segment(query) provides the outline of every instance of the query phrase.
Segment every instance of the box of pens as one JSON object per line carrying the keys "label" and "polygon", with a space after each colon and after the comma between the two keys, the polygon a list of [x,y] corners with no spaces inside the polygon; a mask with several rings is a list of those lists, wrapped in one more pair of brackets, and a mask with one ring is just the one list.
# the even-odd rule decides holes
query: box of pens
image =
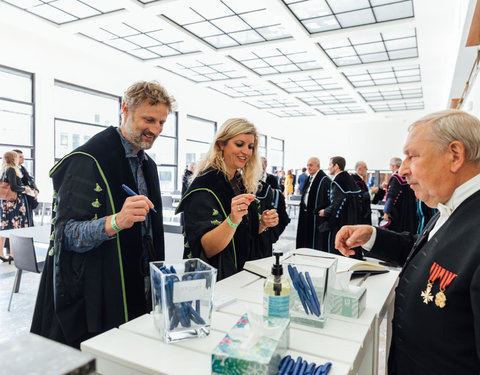
{"label": "box of pens", "polygon": [[324,256],[317,256],[305,255],[293,253],[287,256],[283,260],[283,267],[287,269],[287,272],[290,278],[292,288],[290,296],[290,317],[292,322],[303,324],[316,327],[323,327],[325,323],[327,310],[326,308],[328,293],[335,284],[335,279],[337,264],[337,259],[332,257]]}
{"label": "box of pens", "polygon": [[213,306],[213,300],[217,270],[199,259],[193,258],[169,263],[165,262],[150,262],[150,273],[152,289],[152,300],[154,323],[164,341],[168,343],[198,337],[206,336],[210,333],[211,317]]}

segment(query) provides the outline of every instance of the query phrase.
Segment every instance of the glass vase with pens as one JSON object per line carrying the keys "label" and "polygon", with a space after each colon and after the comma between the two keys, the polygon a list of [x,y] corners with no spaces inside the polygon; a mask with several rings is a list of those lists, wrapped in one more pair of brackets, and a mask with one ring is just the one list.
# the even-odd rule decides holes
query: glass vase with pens
{"label": "glass vase with pens", "polygon": [[317,327],[323,327],[326,321],[328,291],[334,286],[337,264],[337,258],[326,256],[312,256],[293,253],[283,259],[283,265],[287,270],[286,274],[290,277],[292,288],[290,299],[290,317],[291,321],[301,324]]}
{"label": "glass vase with pens", "polygon": [[211,318],[216,277],[217,270],[199,259],[194,258],[172,262],[150,262],[150,273],[152,288],[152,300],[154,324],[164,341],[168,343],[199,337],[207,336],[210,332]]}

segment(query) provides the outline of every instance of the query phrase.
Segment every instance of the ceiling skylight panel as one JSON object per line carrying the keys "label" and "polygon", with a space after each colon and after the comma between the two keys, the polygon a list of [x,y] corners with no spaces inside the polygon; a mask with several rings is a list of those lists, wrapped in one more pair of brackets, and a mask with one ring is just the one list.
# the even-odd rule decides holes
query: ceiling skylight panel
{"label": "ceiling skylight panel", "polygon": [[224,32],[227,33],[245,30],[247,30],[250,28],[242,19],[237,16],[228,16],[230,17],[226,17],[218,19],[212,20],[211,22],[220,29]]}
{"label": "ceiling skylight panel", "polygon": [[359,44],[355,46],[355,51],[360,55],[374,53],[385,52],[385,45],[381,42],[373,42],[375,43],[371,43]]}
{"label": "ceiling skylight panel", "polygon": [[131,36],[125,38],[125,39],[142,47],[149,47],[154,46],[158,44],[158,41],[144,34],[139,34]]}
{"label": "ceiling skylight panel", "polygon": [[336,17],[342,28],[346,28],[363,25],[368,24],[375,23],[375,19],[372,11],[369,7],[368,9],[364,9],[356,11],[336,14]]}
{"label": "ceiling skylight panel", "polygon": [[383,53],[377,53],[361,55],[360,56],[361,61],[365,64],[368,63],[383,61],[385,61],[389,60],[389,57],[386,52],[381,52]]}
{"label": "ceiling skylight panel", "polygon": [[203,17],[207,19],[211,19],[224,17],[234,14],[232,10],[221,1],[194,1],[195,5],[191,8],[198,13]]}
{"label": "ceiling skylight panel", "polygon": [[337,20],[334,16],[326,16],[320,18],[308,19],[301,21],[305,27],[311,34],[323,32],[331,30],[339,29],[340,26]]}
{"label": "ceiling skylight panel", "polygon": [[391,40],[387,40],[386,39],[385,44],[388,50],[397,50],[402,49],[413,48],[417,47],[417,42],[415,37],[408,37],[406,38],[397,39]]}
{"label": "ceiling skylight panel", "polygon": [[98,10],[90,6],[88,6],[78,1],[74,0],[59,0],[51,3],[56,7],[80,19],[89,17],[100,14]]}
{"label": "ceiling skylight panel", "polygon": [[290,37],[290,35],[282,25],[271,25],[273,26],[260,27],[255,30],[260,34],[267,40],[274,40],[279,39],[286,38]]}
{"label": "ceiling skylight panel", "polygon": [[234,46],[239,45],[238,42],[233,39],[227,35],[219,35],[215,36],[209,37],[204,38],[205,41],[210,44],[216,48],[222,48]]}
{"label": "ceiling skylight panel", "polygon": [[329,4],[334,13],[338,13],[351,11],[364,8],[368,8],[371,6],[370,5],[368,0],[328,0],[328,4]]}
{"label": "ceiling skylight panel", "polygon": [[194,34],[201,38],[203,38],[209,36],[218,35],[222,34],[222,31],[210,22],[204,21],[205,22],[194,23],[189,25],[185,25],[185,28]]}
{"label": "ceiling skylight panel", "polygon": [[149,50],[154,52],[160,56],[160,57],[171,56],[179,54],[179,52],[173,49],[167,45],[159,45],[161,46],[150,47]]}
{"label": "ceiling skylight panel", "polygon": [[104,43],[109,45],[113,47],[127,52],[134,49],[138,48],[138,46],[124,39],[118,38],[117,39],[113,39],[105,41]]}
{"label": "ceiling skylight panel", "polygon": [[158,55],[154,53],[143,48],[139,48],[141,49],[134,49],[129,51],[129,53],[141,59],[145,59],[144,60],[148,59],[157,58],[158,56]]}
{"label": "ceiling skylight panel", "polygon": [[41,17],[49,20],[55,23],[60,24],[77,20],[77,18],[63,11],[45,4],[44,5],[36,6],[28,10],[28,11]]}
{"label": "ceiling skylight panel", "polygon": [[413,5],[411,1],[404,1],[402,2],[398,2],[381,6],[374,7],[375,16],[378,22],[388,21],[391,20],[412,17],[413,15]]}
{"label": "ceiling skylight panel", "polygon": [[418,52],[417,48],[412,48],[410,49],[404,49],[400,50],[388,51],[391,60],[411,58],[418,57]]}
{"label": "ceiling skylight panel", "polygon": [[250,44],[262,41],[264,40],[264,38],[254,30],[247,30],[238,32],[231,33],[229,34],[231,38],[235,39],[239,44]]}

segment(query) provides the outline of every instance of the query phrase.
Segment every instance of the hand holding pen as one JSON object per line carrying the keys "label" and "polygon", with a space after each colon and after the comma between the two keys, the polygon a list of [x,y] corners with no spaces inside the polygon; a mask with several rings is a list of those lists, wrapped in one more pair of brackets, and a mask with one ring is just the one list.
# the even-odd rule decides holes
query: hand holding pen
{"label": "hand holding pen", "polygon": [[[116,226],[121,230],[130,228],[137,222],[145,221],[146,216],[150,210],[154,210],[154,205],[148,198],[142,195],[138,195],[129,189],[134,195],[127,198],[124,203],[120,211],[116,214],[115,218]],[[111,236],[119,230],[114,230],[111,224],[111,216],[109,216],[106,221],[105,229],[107,234]]]}

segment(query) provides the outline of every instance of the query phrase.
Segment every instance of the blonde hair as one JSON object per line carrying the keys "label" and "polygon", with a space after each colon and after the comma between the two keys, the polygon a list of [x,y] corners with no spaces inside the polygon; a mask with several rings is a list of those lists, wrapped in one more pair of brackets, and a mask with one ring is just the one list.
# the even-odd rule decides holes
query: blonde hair
{"label": "blonde hair", "polygon": [[452,141],[458,141],[464,145],[466,157],[466,160],[480,167],[480,120],[477,118],[461,110],[450,109],[432,113],[423,117],[415,122],[408,128],[411,132],[416,126],[424,124],[431,124],[429,136],[430,140],[436,145],[440,151],[444,151]]}
{"label": "blonde hair", "polygon": [[226,145],[230,139],[242,134],[250,134],[254,135],[254,145],[251,156],[242,170],[241,177],[247,193],[255,194],[258,188],[258,184],[262,173],[262,169],[258,155],[258,134],[254,125],[246,120],[239,118],[234,118],[226,121],[220,128],[204,159],[199,162],[192,177],[192,179],[207,172],[211,168],[218,170],[227,176],[227,168],[223,157],[223,153],[219,145],[221,144]]}
{"label": "blonde hair", "polygon": [[5,173],[8,168],[14,168],[17,176],[20,178],[24,177],[23,176],[18,166],[17,159],[18,161],[18,156],[17,152],[13,151],[9,151],[4,153],[2,161],[2,174]]}

